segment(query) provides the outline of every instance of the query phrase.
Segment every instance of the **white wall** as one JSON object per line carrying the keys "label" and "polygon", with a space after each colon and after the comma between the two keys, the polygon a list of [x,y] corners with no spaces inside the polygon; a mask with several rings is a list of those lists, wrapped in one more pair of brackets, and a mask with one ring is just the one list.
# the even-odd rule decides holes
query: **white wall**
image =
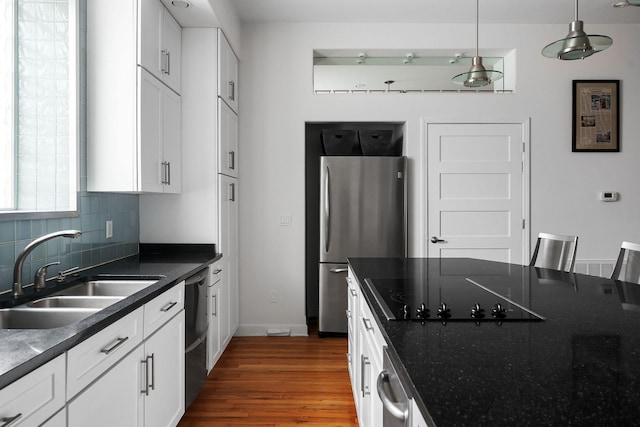
{"label": "white wall", "polygon": [[[343,48],[358,49],[381,48],[411,49],[424,48],[467,48],[471,53],[475,44],[475,27],[462,25],[383,24],[243,24],[241,36],[242,44],[240,107],[240,169],[241,179],[240,212],[240,332],[249,331],[251,325],[291,327],[296,332],[304,331],[305,318],[304,271],[304,124],[308,121],[406,121],[405,146],[410,162],[410,256],[422,256],[422,240],[427,238],[423,223],[422,133],[424,122],[442,120],[531,120],[531,236],[541,231],[580,235],[578,259],[614,259],[622,240],[640,241],[640,194],[638,160],[640,156],[640,62],[640,25],[586,25],[587,31],[611,36],[615,41],[611,48],[586,60],[565,62],[544,58],[540,53],[541,47],[567,34],[568,25],[480,25],[480,48],[517,48],[517,82],[515,94],[312,95],[312,52],[314,48]],[[621,153],[571,153],[571,92],[573,79],[621,79]],[[596,198],[600,190],[620,191],[621,199],[618,203],[603,203]],[[292,214],[292,227],[280,227],[279,220],[282,214]],[[269,303],[269,289],[277,289],[278,303]]]}

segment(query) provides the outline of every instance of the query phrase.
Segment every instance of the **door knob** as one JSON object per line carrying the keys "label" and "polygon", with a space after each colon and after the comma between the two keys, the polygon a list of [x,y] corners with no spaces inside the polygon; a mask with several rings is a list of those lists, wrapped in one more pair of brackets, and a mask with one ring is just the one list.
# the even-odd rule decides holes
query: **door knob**
{"label": "door knob", "polygon": [[444,242],[444,240],[442,239],[437,238],[439,237],[434,236],[432,237],[430,238],[432,239],[430,239],[432,243],[437,243]]}

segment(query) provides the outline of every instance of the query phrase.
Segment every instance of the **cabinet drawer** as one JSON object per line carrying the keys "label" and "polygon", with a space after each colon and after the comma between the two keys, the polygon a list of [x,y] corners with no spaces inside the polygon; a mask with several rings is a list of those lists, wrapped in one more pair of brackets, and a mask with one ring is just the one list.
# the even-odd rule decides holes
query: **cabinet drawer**
{"label": "cabinet drawer", "polygon": [[160,327],[172,318],[177,313],[184,308],[184,288],[185,282],[183,281],[144,305],[144,337],[147,338]]}
{"label": "cabinet drawer", "polygon": [[68,360],[67,385],[67,399],[71,398],[97,378],[135,347],[142,342],[143,307],[141,307],[132,313],[112,324],[93,336],[69,350],[67,354]]}
{"label": "cabinet drawer", "polygon": [[14,417],[16,422],[11,426],[33,426],[42,424],[46,419],[50,417],[65,404],[64,388],[65,384],[65,355],[61,355],[11,384],[0,390],[0,418],[6,425]]}

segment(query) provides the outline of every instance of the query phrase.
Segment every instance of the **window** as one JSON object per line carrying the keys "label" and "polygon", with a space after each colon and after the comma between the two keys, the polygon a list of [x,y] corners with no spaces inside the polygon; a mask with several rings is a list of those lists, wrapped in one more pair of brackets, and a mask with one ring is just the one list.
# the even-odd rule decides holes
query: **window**
{"label": "window", "polygon": [[76,156],[77,134],[76,21],[76,0],[0,0],[2,21],[0,27],[0,151],[2,158],[0,165],[0,216],[7,212],[34,212],[75,211],[77,199]]}

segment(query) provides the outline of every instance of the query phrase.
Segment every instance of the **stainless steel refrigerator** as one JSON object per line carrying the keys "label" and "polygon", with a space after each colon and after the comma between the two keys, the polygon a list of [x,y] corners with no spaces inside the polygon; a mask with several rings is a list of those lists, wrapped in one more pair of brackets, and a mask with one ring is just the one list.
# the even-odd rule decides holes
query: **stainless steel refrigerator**
{"label": "stainless steel refrigerator", "polygon": [[319,271],[319,335],[347,333],[347,295],[346,278],[348,257],[406,257],[406,157],[366,156],[322,156],[321,160],[320,183],[320,248]]}

